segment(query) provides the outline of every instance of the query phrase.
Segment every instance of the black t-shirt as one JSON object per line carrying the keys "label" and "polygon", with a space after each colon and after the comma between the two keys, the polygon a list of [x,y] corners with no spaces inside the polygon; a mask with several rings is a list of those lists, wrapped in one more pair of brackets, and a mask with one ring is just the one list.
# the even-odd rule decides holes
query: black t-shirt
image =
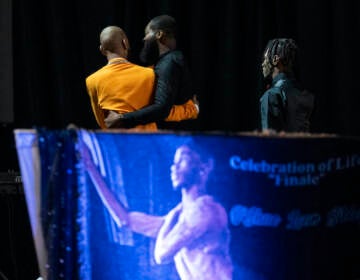
{"label": "black t-shirt", "polygon": [[162,121],[168,116],[172,106],[182,104],[192,98],[193,93],[191,89],[190,74],[183,55],[181,51],[175,50],[166,53],[159,57],[154,69],[156,78],[154,97],[154,103],[142,109],[132,112],[124,114],[123,123],[128,127],[134,126],[140,124],[144,124],[152,122],[157,122],[160,128],[164,128],[173,129],[169,123],[169,127]]}

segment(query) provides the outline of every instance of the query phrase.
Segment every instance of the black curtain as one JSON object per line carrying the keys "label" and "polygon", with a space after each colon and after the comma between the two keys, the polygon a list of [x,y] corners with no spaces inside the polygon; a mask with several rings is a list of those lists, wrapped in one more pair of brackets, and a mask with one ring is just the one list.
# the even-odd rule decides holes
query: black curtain
{"label": "black curtain", "polygon": [[316,95],[316,107],[312,121],[312,132],[319,132],[358,136],[360,131],[358,106],[360,91],[358,79],[359,57],[355,41],[360,32],[360,2],[356,0],[325,0],[321,1],[299,0],[290,1],[270,0],[225,0],[221,1],[179,0],[147,0],[102,0],[46,1],[13,0],[14,85],[15,119],[14,126],[24,128],[38,126],[61,129],[71,123],[87,128],[97,128],[85,87],[85,78],[107,62],[98,50],[100,30],[108,25],[119,25],[127,32],[132,48],[131,60],[137,64],[146,23],[154,16],[165,13],[176,17],[179,27],[179,45],[189,60],[196,92],[200,100],[201,112],[194,128],[199,131],[251,131],[259,128],[259,98],[263,92],[263,84],[260,67],[264,47],[269,39],[276,37],[290,37],[296,40],[300,48],[298,77],[304,86]]}

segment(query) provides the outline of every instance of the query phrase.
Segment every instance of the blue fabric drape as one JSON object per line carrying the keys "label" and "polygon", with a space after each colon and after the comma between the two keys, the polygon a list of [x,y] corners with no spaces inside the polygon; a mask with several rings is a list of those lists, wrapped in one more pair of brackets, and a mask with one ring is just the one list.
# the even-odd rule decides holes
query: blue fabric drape
{"label": "blue fabric drape", "polygon": [[76,164],[77,162],[75,150],[76,133],[70,130],[56,131],[50,131],[42,129],[38,129],[38,134],[42,173],[41,178],[42,185],[41,192],[41,217],[48,254],[48,259],[46,267],[48,271],[48,280],[57,279],[76,279],[77,272],[76,257],[77,253],[76,244],[76,216],[77,200],[72,198],[77,195],[77,177]]}

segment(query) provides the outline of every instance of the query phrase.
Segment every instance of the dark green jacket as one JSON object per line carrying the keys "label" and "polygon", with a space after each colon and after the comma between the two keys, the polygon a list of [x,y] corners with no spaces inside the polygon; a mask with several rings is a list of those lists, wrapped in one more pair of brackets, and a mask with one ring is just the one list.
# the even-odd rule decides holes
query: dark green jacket
{"label": "dark green jacket", "polygon": [[284,73],[280,73],[273,79],[271,87],[266,91],[260,99],[261,127],[263,129],[271,129],[276,131],[299,132],[308,132],[310,128],[310,119],[314,104],[314,95],[307,91],[299,89],[296,83],[295,79],[289,77]]}

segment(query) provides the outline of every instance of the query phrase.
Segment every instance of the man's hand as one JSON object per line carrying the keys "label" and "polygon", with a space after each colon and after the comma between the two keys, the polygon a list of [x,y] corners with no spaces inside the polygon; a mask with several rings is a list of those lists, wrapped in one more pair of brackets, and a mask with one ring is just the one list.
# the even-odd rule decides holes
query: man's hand
{"label": "man's hand", "polygon": [[197,109],[197,110],[199,114],[199,109],[200,109],[199,105],[199,101],[196,94],[194,94],[192,100],[194,103]]}
{"label": "man's hand", "polygon": [[104,121],[107,128],[119,128],[123,127],[122,121],[123,115],[118,113],[114,111],[109,111],[108,115],[107,116]]}

